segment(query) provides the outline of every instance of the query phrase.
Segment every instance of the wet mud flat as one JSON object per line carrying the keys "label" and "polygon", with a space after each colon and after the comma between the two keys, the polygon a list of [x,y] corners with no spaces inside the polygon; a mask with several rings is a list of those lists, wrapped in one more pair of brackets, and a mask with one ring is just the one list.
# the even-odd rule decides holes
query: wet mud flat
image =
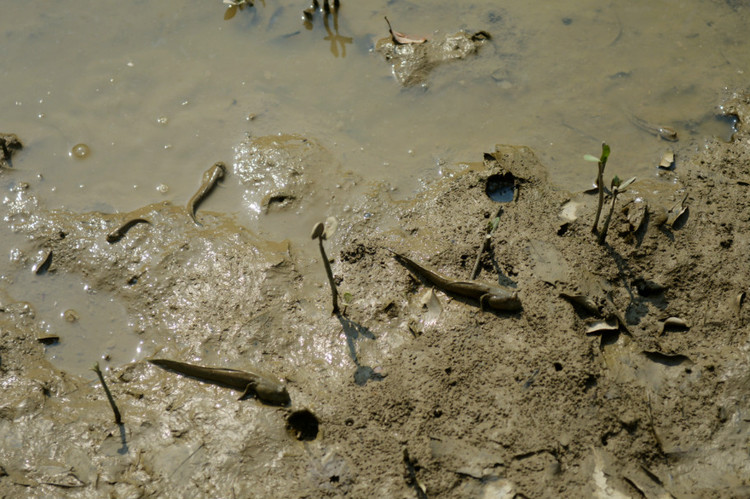
{"label": "wet mud flat", "polygon": [[[288,242],[270,242],[238,226],[226,215],[197,209],[194,221],[184,203],[156,203],[127,214],[80,213],[46,210],[31,186],[15,185],[3,208],[6,222],[27,240],[26,255],[45,253],[45,273],[74,273],[124,303],[139,334],[160,358],[240,370],[256,369],[285,386],[291,402],[270,405],[234,389],[175,374],[144,361],[112,367],[104,374],[124,421],[116,426],[100,383],[59,370],[46,360],[34,308],[5,289],[0,306],[0,380],[4,393],[0,408],[0,494],[9,497],[69,496],[168,497],[741,497],[750,494],[747,442],[750,435],[750,369],[747,307],[750,162],[749,99],[741,96],[726,106],[743,124],[731,143],[714,143],[706,151],[653,179],[640,179],[618,199],[608,237],[602,246],[591,232],[597,196],[560,191],[529,147],[500,145],[407,201],[392,201],[387,185],[375,186],[357,210],[320,214],[337,216],[340,228],[325,242],[342,298],[342,313],[333,317],[325,279],[300,272],[300,249]],[[391,249],[452,279],[468,280],[489,223],[499,211],[499,220],[480,263],[478,280],[516,291],[522,310],[482,310],[479,300],[434,289],[394,259]],[[502,181],[511,186],[514,200],[501,206],[487,197],[487,186]],[[271,204],[280,211],[304,202],[303,191]],[[297,182],[302,191],[322,179]],[[313,294],[304,284],[319,280]],[[32,269],[32,257],[17,260]]]}

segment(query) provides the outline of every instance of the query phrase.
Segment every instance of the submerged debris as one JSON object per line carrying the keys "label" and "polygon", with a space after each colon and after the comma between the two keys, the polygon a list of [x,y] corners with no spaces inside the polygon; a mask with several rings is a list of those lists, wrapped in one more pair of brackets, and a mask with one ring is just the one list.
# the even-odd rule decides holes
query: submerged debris
{"label": "submerged debris", "polygon": [[675,156],[672,149],[668,149],[663,155],[658,166],[663,169],[670,169],[674,167]]}
{"label": "submerged debris", "polygon": [[483,31],[472,33],[461,31],[439,40],[424,40],[417,38],[396,36],[401,34],[396,32],[392,35],[377,41],[375,50],[383,55],[386,61],[392,64],[393,74],[398,82],[404,87],[420,85],[426,86],[428,77],[435,68],[450,61],[465,59],[472,54],[475,54],[486,41],[491,38],[489,34]]}
{"label": "submerged debris", "polygon": [[15,134],[10,134],[0,133],[0,168],[5,167],[12,167],[12,157],[15,153],[23,148],[23,145]]}
{"label": "submerged debris", "polygon": [[393,42],[398,45],[413,44],[421,44],[427,42],[427,39],[423,37],[413,37],[393,30],[390,22],[386,16],[385,20],[388,25],[389,30]]}

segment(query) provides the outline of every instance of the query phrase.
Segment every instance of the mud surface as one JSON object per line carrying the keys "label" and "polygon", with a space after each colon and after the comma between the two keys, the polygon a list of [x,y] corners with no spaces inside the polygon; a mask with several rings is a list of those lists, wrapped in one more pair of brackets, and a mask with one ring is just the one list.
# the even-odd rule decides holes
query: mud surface
{"label": "mud surface", "polygon": [[[346,306],[344,316],[332,316],[324,277],[300,273],[300,249],[286,242],[272,244],[236,225],[228,216],[200,209],[196,226],[182,204],[157,203],[123,215],[46,210],[28,186],[17,186],[5,196],[4,219],[27,242],[26,253],[51,253],[46,274],[75,274],[123,303],[150,354],[191,363],[260,370],[285,382],[292,400],[288,407],[268,406],[254,399],[237,401],[238,392],[164,371],[143,361],[110,368],[105,375],[123,416],[123,426],[115,425],[100,383],[56,369],[46,360],[33,307],[6,291],[1,304],[0,495],[11,497],[67,496],[172,497],[738,497],[750,495],[748,444],[750,433],[750,386],[747,293],[750,221],[750,135],[742,128],[730,144],[716,142],[703,153],[648,181],[638,181],[619,199],[605,245],[599,246],[591,230],[597,196],[557,190],[530,148],[504,145],[407,201],[391,201],[386,185],[374,189],[360,207],[338,214],[340,228],[326,243]],[[467,280],[488,225],[499,207],[485,193],[490,176],[513,180],[517,200],[504,205],[478,280],[516,287],[524,308],[516,314],[482,312],[476,301],[431,290],[395,261],[387,249],[394,249],[450,277]],[[259,202],[266,210],[295,208],[306,190],[337,188],[293,165],[297,154],[325,154],[317,145],[311,153],[304,138],[284,135],[280,153],[262,139],[251,152],[241,181],[266,185]],[[299,173],[292,179],[253,178],[252,161],[278,161]],[[107,234],[134,217],[150,221],[133,225],[119,242],[107,242]],[[726,107],[745,123],[750,119],[748,100],[740,97]],[[33,266],[32,259],[18,258],[19,265]]]}

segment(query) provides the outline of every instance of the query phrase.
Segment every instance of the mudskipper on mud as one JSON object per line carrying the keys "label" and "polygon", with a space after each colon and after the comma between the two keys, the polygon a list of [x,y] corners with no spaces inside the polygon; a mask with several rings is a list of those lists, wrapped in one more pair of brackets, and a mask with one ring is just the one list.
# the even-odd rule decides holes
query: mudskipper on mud
{"label": "mudskipper on mud", "polygon": [[240,399],[251,393],[255,394],[258,399],[268,404],[281,405],[286,405],[291,401],[285,386],[279,382],[254,372],[222,368],[206,367],[164,359],[149,359],[150,363],[165,369],[171,370],[180,374],[206,381],[216,383],[243,391]]}
{"label": "mudskipper on mud", "polygon": [[482,310],[487,306],[495,310],[512,312],[521,310],[522,306],[521,302],[516,291],[502,286],[472,281],[461,281],[449,279],[421,266],[412,260],[394,251],[389,249],[397,261],[418,277],[427,281],[443,291],[467,297],[478,299]]}
{"label": "mudskipper on mud", "polygon": [[206,171],[203,176],[203,181],[197,192],[191,197],[187,204],[187,209],[190,216],[196,225],[201,225],[196,218],[196,211],[198,206],[213,189],[219,180],[223,178],[226,173],[226,167],[223,162],[217,162]]}

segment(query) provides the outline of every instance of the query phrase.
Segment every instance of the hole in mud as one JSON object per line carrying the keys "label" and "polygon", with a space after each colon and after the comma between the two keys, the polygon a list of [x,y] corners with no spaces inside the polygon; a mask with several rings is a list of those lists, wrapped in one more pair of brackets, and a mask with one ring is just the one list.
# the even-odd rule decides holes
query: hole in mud
{"label": "hole in mud", "polygon": [[273,204],[278,205],[283,207],[284,206],[295,200],[295,196],[283,194],[277,194],[279,195],[274,195],[270,197],[267,203],[269,210]]}
{"label": "hole in mud", "polygon": [[674,355],[670,355],[655,351],[644,351],[643,353],[647,358],[653,362],[661,364],[669,367],[673,367],[678,366],[684,363],[692,363],[689,357],[682,355],[678,354]]}
{"label": "hole in mud", "polygon": [[487,180],[485,190],[488,197],[494,201],[504,203],[510,202],[514,200],[516,188],[516,179],[510,172],[502,175],[498,174],[491,175]]}
{"label": "hole in mud", "polygon": [[597,386],[597,380],[596,376],[592,375],[589,375],[586,379],[584,383],[584,391],[587,391]]}
{"label": "hole in mud", "polygon": [[553,365],[556,371],[561,371],[563,367],[561,363],[557,362],[556,361]]}
{"label": "hole in mud", "polygon": [[640,296],[648,297],[649,296],[653,296],[661,294],[665,291],[665,287],[658,283],[642,278],[638,278],[633,281],[633,284],[636,288]]}
{"label": "hole in mud", "polygon": [[570,225],[569,223],[565,223],[561,225],[557,232],[558,237],[559,236],[562,236],[567,233],[568,229]]}
{"label": "hole in mud", "polygon": [[334,475],[330,477],[329,480],[332,483],[338,483],[339,481],[339,477],[340,476]]}
{"label": "hole in mud", "polygon": [[304,441],[316,440],[319,429],[319,422],[316,416],[309,410],[304,409],[302,410],[295,411],[287,418],[287,430],[294,435],[297,440]]}
{"label": "hole in mud", "polygon": [[620,337],[619,329],[615,331],[609,331],[601,333],[600,342],[600,348],[604,349],[604,347],[613,345],[617,343]]}

